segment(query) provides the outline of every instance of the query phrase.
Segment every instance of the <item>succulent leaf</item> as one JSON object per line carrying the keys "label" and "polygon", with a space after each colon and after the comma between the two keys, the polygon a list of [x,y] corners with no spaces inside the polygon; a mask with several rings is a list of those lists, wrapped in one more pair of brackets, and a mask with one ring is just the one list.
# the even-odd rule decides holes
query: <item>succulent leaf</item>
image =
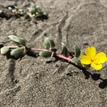
{"label": "succulent leaf", "polygon": [[51,57],[51,55],[52,53],[48,51],[43,51],[39,52],[39,55],[46,58]]}
{"label": "succulent leaf", "polygon": [[1,54],[4,55],[8,53],[10,49],[8,49],[10,48],[5,46],[1,48]]}
{"label": "succulent leaf", "polygon": [[45,49],[51,49],[55,47],[55,45],[54,41],[50,39],[47,37],[44,39],[43,46]]}
{"label": "succulent leaf", "polygon": [[80,48],[77,46],[75,48],[75,57],[79,58],[78,57],[80,56],[81,52]]}
{"label": "succulent leaf", "polygon": [[9,35],[9,37],[8,35],[9,39],[16,43],[20,45],[24,45],[25,47],[26,43],[26,40],[20,37],[13,35]]}
{"label": "succulent leaf", "polygon": [[12,49],[10,53],[10,55],[16,58],[20,58],[19,57],[25,54],[25,48],[15,48],[17,49]]}
{"label": "succulent leaf", "polygon": [[71,59],[71,62],[75,64],[78,64],[79,63],[79,59],[76,57],[75,57]]}
{"label": "succulent leaf", "polygon": [[68,47],[64,46],[62,48],[62,53],[64,56],[68,56],[69,53],[67,48]]}

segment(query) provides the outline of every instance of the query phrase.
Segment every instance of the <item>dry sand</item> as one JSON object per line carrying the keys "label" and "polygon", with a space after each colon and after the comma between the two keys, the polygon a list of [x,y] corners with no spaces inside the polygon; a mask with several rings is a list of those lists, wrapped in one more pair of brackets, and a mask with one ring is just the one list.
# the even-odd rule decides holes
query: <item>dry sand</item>
{"label": "dry sand", "polygon": [[[0,107],[107,107],[107,91],[106,87],[103,87],[100,80],[95,81],[91,78],[85,80],[85,75],[77,68],[72,65],[59,61],[54,63],[54,62],[47,64],[45,59],[39,57],[35,58],[29,56],[25,56],[20,60],[7,59],[3,56],[0,55]],[[31,21],[26,20],[22,17],[23,18],[14,19],[12,18],[8,20],[4,19],[0,19],[0,42],[7,41],[7,36],[11,34],[15,34],[23,37],[27,39],[31,45],[36,47],[40,47],[43,39],[45,35],[46,35],[54,39],[57,46],[59,50],[61,46],[61,42],[64,42],[71,51],[76,45],[80,46],[83,51],[86,46],[93,46],[97,47],[97,50],[107,52],[107,0],[34,0],[35,3],[39,5],[45,10],[49,13],[49,19],[44,21],[37,21],[37,24]],[[10,4],[14,4],[15,0],[0,0],[0,4],[5,6]],[[23,7],[29,2],[26,0],[16,0],[18,5]],[[102,78],[107,78],[107,67],[105,67],[102,73]],[[66,75],[66,74],[70,72],[70,75]]]}

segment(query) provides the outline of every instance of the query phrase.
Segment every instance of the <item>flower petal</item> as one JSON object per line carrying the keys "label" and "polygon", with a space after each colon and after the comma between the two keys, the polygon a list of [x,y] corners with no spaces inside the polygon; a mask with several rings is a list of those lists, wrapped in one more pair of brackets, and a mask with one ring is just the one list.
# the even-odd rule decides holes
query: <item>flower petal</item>
{"label": "flower petal", "polygon": [[87,56],[88,56],[93,60],[94,60],[96,53],[96,48],[94,47],[90,47],[86,48],[85,52]]}
{"label": "flower petal", "polygon": [[90,57],[89,57],[85,55],[81,55],[80,58],[81,65],[82,64],[87,64],[85,65],[91,64],[91,60]]}
{"label": "flower petal", "polygon": [[100,64],[106,62],[107,60],[106,54],[103,52],[99,52],[95,57],[94,63]]}
{"label": "flower petal", "polygon": [[91,67],[96,70],[101,70],[102,68],[102,64],[99,64],[91,63]]}

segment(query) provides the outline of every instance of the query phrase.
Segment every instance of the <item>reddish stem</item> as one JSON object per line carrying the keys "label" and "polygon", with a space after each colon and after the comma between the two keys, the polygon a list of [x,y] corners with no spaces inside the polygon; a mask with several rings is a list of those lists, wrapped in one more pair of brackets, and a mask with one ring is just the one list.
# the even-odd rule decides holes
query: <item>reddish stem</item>
{"label": "reddish stem", "polygon": [[70,56],[67,57],[61,54],[56,54],[56,57],[62,59],[66,61],[71,62],[72,57]]}
{"label": "reddish stem", "polygon": [[15,45],[11,46],[8,46],[8,48],[17,48],[19,46],[13,46]]}
{"label": "reddish stem", "polygon": [[[55,52],[54,57],[65,60],[66,61],[70,62],[72,58],[71,56],[65,56],[61,54],[56,53]],[[36,48],[31,48],[32,51],[47,51],[52,52],[54,51],[46,49]],[[17,48],[17,46],[7,46],[10,48]]]}
{"label": "reddish stem", "polygon": [[31,48],[32,51],[50,51],[46,49],[35,48]]}
{"label": "reddish stem", "polygon": [[[54,56],[55,57],[60,58],[58,59],[62,59],[69,62],[71,61],[72,57],[70,56],[67,57],[61,54],[59,54],[55,53]],[[43,49],[35,48],[31,48],[32,51],[48,51],[53,52],[51,50]]]}

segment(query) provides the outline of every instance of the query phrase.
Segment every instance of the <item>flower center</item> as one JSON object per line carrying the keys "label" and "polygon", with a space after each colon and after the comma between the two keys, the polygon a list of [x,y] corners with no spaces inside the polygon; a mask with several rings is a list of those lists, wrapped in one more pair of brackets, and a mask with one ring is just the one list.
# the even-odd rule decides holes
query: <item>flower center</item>
{"label": "flower center", "polygon": [[92,62],[94,62],[95,57],[94,59],[92,56],[91,61]]}

